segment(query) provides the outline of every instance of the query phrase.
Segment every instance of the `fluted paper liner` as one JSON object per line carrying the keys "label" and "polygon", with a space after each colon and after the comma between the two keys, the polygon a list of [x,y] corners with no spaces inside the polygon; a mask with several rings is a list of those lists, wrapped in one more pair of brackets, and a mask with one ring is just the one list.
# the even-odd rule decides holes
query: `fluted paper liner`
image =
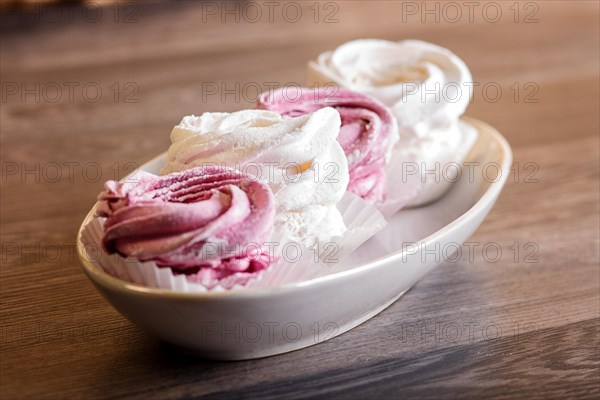
{"label": "fluted paper liner", "polygon": [[[385,219],[375,206],[347,191],[337,205],[348,230],[340,237],[335,237],[325,243],[321,242],[309,248],[294,243],[286,237],[271,238],[270,243],[276,242],[274,252],[279,259],[262,271],[246,276],[244,284],[239,284],[239,275],[235,278],[223,278],[216,287],[209,288],[199,283],[190,283],[184,274],[174,274],[169,267],[159,267],[153,262],[141,262],[134,258],[124,258],[117,254],[107,254],[102,249],[101,242],[105,218],[95,217],[83,228],[80,239],[83,245],[83,252],[89,261],[109,274],[128,282],[144,286],[183,292],[200,292],[234,290],[246,288],[260,288],[277,287],[304,281],[339,271],[340,261],[386,225]],[[292,261],[280,256],[282,249],[293,244],[294,250],[299,250]]]}
{"label": "fluted paper liner", "polygon": [[376,203],[376,207],[386,219],[392,216],[418,196],[423,187],[420,174],[407,174],[405,162],[414,162],[414,160],[409,159],[403,154],[401,148],[397,147],[393,149],[390,161],[386,165],[384,169],[386,174],[386,190],[387,188],[386,199],[382,202]]}
{"label": "fluted paper liner", "polygon": [[[386,219],[406,206],[410,207],[419,205],[421,196],[431,196],[432,186],[436,187],[434,191],[437,195],[433,195],[433,199],[439,198],[450,188],[453,181],[457,177],[457,173],[452,173],[443,177],[444,181],[438,181],[430,179],[419,170],[411,171],[407,168],[410,164],[420,169],[423,161],[418,158],[422,154],[422,150],[412,153],[405,148],[396,146],[393,150],[391,158],[385,167],[387,183],[387,196],[385,201],[376,204],[376,206]],[[447,162],[461,166],[479,136],[477,130],[459,120],[462,131],[461,147],[454,152],[453,159]]]}

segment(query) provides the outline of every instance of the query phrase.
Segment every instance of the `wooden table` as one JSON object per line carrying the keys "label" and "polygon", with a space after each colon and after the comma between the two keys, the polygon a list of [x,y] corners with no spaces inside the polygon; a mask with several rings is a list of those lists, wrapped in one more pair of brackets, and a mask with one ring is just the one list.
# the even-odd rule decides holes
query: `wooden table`
{"label": "wooden table", "polygon": [[[2,91],[1,120],[2,191],[1,196],[1,398],[178,398],[200,396],[211,398],[390,397],[596,398],[600,395],[599,324],[599,5],[594,1],[499,2],[485,3],[375,2],[342,1],[317,4],[318,16],[312,2],[281,4],[269,16],[269,5],[258,1],[262,16],[244,3],[229,15],[221,2],[107,6],[99,16],[96,6],[34,10],[25,17],[9,7],[3,16],[1,44]],[[492,212],[470,241],[481,244],[498,243],[503,251],[500,259],[476,251],[473,258],[437,268],[400,300],[378,316],[333,340],[290,354],[244,362],[213,362],[187,358],[141,331],[122,317],[96,292],[79,267],[74,248],[76,229],[106,180],[121,176],[168,147],[170,129],[185,115],[207,111],[228,111],[253,106],[257,88],[304,81],[306,60],[345,41],[363,36],[390,39],[419,38],[449,47],[467,61],[479,86],[467,114],[495,125],[514,147],[515,173]],[[303,12],[298,22],[294,13],[298,4]],[[498,100],[493,88],[502,90]]]}

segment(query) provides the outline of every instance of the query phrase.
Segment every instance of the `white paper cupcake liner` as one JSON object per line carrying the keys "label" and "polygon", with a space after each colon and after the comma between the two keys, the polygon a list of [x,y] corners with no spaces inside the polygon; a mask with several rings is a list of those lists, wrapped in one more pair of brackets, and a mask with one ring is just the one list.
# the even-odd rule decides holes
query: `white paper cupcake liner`
{"label": "white paper cupcake liner", "polygon": [[386,200],[375,205],[385,218],[390,217],[406,206],[418,196],[423,188],[423,185],[420,174],[410,174],[406,169],[407,163],[415,163],[416,160],[411,159],[406,156],[403,149],[399,148],[395,148],[392,152],[391,160],[386,164],[385,168],[387,188]]}
{"label": "white paper cupcake liner", "polygon": [[457,127],[460,131],[458,136],[451,141],[445,141],[441,138],[431,138],[429,142],[421,139],[419,143],[397,147],[393,150],[391,159],[385,168],[387,180],[387,199],[383,202],[376,205],[379,211],[387,218],[394,214],[404,207],[416,207],[434,201],[445,194],[464,167],[464,161],[478,138],[477,130],[464,121],[458,121]]}
{"label": "white paper cupcake liner", "polygon": [[[375,206],[348,192],[343,197],[337,205],[347,228],[343,236],[335,237],[324,243],[318,243],[309,248],[293,242],[286,237],[272,238],[270,242],[276,242],[273,253],[278,259],[265,270],[255,274],[248,274],[243,284],[239,284],[239,279],[228,278],[222,279],[218,285],[208,288],[201,284],[188,281],[185,275],[174,274],[170,268],[157,266],[155,262],[142,262],[133,258],[125,258],[115,254],[106,254],[102,249],[101,242],[105,218],[94,218],[83,228],[80,240],[84,248],[84,254],[92,263],[111,275],[128,282],[148,287],[184,292],[198,292],[236,290],[247,288],[261,288],[276,287],[304,281],[339,271],[340,261],[386,225],[386,221]],[[293,247],[292,256],[282,256],[282,249]]]}

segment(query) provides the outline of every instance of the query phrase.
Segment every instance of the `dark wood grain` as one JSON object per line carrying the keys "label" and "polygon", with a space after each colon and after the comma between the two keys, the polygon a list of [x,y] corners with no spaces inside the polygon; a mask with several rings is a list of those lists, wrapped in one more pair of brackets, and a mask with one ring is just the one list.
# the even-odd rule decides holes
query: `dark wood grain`
{"label": "dark wood grain", "polygon": [[[499,2],[504,16],[494,24],[476,13],[472,23],[465,17],[455,23],[403,15],[407,3],[388,1],[340,1],[335,23],[314,22],[308,8],[313,2],[300,3],[307,17],[293,24],[280,17],[252,23],[206,17],[200,2],[138,4],[132,17],[138,22],[124,23],[122,14],[114,21],[114,8],[105,8],[103,17],[93,23],[82,18],[80,5],[72,21],[25,23],[13,14],[3,16],[0,65],[3,97],[0,112],[1,157],[2,161],[0,305],[1,324],[0,397],[8,399],[33,398],[278,398],[406,398],[597,398],[600,394],[599,111],[599,7],[597,1],[538,1],[537,23],[523,23],[524,2],[517,23],[509,8],[514,2]],[[184,115],[206,111],[234,110],[254,105],[252,96],[207,96],[202,83],[246,87],[255,84],[304,82],[305,61],[353,37],[419,38],[450,47],[468,63],[477,83],[499,83],[503,96],[494,103],[477,91],[467,114],[495,125],[513,145],[516,171],[492,212],[470,240],[480,246],[497,242],[503,254],[496,262],[479,250],[472,257],[439,267],[390,308],[352,331],[311,348],[271,358],[234,363],[210,362],[186,357],[134,327],[107,304],[87,280],[77,263],[74,246],[77,227],[94,200],[103,180],[121,176],[168,147],[170,129]],[[7,94],[12,84],[46,87],[67,82],[100,85],[103,94],[94,102],[77,91],[72,102],[65,92],[59,101],[49,101],[53,94]],[[530,102],[524,101],[528,82],[538,89]],[[131,81],[139,91],[127,102],[123,101]],[[117,82],[119,99],[111,88]],[[515,82],[521,93],[514,97]],[[55,165],[62,167],[57,179]]]}

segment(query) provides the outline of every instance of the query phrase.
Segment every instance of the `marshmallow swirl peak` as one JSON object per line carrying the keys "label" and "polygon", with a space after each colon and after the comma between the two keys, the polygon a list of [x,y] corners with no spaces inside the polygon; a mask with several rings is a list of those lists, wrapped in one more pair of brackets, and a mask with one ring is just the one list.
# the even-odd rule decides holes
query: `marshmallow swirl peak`
{"label": "marshmallow swirl peak", "polygon": [[264,110],[244,110],[232,113],[205,113],[200,116],[187,116],[172,130],[167,162],[160,172],[164,174],[204,165],[215,165],[233,168],[267,182],[273,191],[277,209],[275,230],[293,240],[306,243],[329,239],[333,236],[342,234],[346,229],[341,216],[335,205],[341,199],[349,183],[348,165],[343,150],[336,140],[339,133],[341,122],[339,113],[333,108],[327,107],[310,114],[294,118],[282,116],[275,112]]}
{"label": "marshmallow swirl peak", "polygon": [[472,77],[465,63],[449,50],[433,44],[416,40],[408,40],[397,42],[369,39],[348,42],[331,52],[322,53],[317,60],[309,63],[309,80],[324,84],[332,82],[346,88],[373,96],[391,108],[398,121],[402,135],[403,131],[412,129],[415,134],[426,132],[428,128],[435,127],[453,122],[465,112],[472,95]]}
{"label": "marshmallow swirl peak", "polygon": [[141,261],[155,261],[158,266],[171,268],[177,272],[192,276],[188,278],[210,286],[219,280],[237,273],[255,273],[269,266],[269,258],[262,246],[269,238],[273,229],[275,211],[273,195],[269,187],[260,181],[244,176],[236,170],[207,167],[193,169],[164,176],[158,176],[144,172],[139,172],[124,182],[108,181],[99,197],[98,215],[107,218],[104,227],[103,246],[108,253],[118,253],[125,257],[134,257]]}
{"label": "marshmallow swirl peak", "polygon": [[337,139],[347,156],[350,178],[348,190],[367,200],[375,202],[384,201],[386,193],[386,177],[383,168],[385,164],[389,159],[393,146],[398,140],[397,123],[388,108],[373,98],[366,95],[339,88],[283,88],[263,93],[259,98],[257,104],[258,108],[274,111],[286,116],[294,117],[311,113],[328,106],[333,107],[341,114],[341,129]]}

